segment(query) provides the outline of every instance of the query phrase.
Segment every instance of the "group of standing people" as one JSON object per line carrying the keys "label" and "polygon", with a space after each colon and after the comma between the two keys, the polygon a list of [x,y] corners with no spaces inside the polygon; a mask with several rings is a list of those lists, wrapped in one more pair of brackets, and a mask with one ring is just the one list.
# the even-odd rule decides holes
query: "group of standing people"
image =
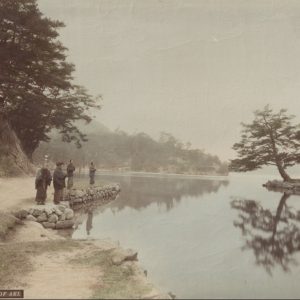
{"label": "group of standing people", "polygon": [[[64,189],[66,185],[65,181],[67,177],[67,188],[70,189],[73,187],[73,179],[74,173],[76,169],[74,165],[72,159],[67,166],[66,173],[63,169],[64,162],[60,161],[56,163],[56,167],[53,173],[53,177],[52,179],[51,173],[48,168],[47,161],[45,164],[37,173],[35,181],[35,187],[37,191],[36,194],[36,202],[41,205],[45,204],[47,196],[47,189],[51,184],[53,179],[54,194],[54,203],[58,204],[63,201],[64,193]],[[95,182],[95,175],[96,169],[93,162],[91,162],[89,170],[90,183],[92,186]]]}

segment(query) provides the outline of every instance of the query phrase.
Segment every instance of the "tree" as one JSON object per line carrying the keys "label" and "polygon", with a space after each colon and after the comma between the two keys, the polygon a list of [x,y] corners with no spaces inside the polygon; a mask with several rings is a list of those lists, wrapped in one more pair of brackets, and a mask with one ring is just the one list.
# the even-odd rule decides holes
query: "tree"
{"label": "tree", "polygon": [[234,144],[233,149],[237,151],[239,158],[231,160],[230,169],[233,171],[244,172],[258,169],[265,165],[271,165],[276,166],[280,174],[284,181],[293,181],[286,172],[286,168],[294,165],[300,161],[299,125],[292,125],[291,120],[295,117],[291,115],[287,115],[287,109],[282,109],[276,114],[267,104],[262,111],[258,110],[254,112],[255,118],[251,124],[246,124],[242,123],[243,128],[242,133],[242,140],[238,143]]}
{"label": "tree", "polygon": [[79,147],[81,141],[85,141],[85,137],[74,124],[74,121],[82,119],[90,123],[91,117],[88,111],[93,108],[99,108],[98,100],[89,95],[83,87],[74,84],[72,74],[75,66],[66,61],[66,49],[58,40],[58,29],[65,25],[61,22],[52,20],[43,16],[38,8],[36,0],[0,0],[0,112],[4,120],[8,121],[16,133],[26,154],[30,157],[41,141],[49,141],[49,132],[55,127],[62,136],[63,140],[69,142],[74,141]]}

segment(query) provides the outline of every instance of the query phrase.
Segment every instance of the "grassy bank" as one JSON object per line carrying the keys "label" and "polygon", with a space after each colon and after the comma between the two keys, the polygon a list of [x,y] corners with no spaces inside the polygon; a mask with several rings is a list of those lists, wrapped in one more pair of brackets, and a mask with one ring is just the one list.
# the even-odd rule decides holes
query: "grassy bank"
{"label": "grassy bank", "polygon": [[75,249],[81,245],[77,242],[72,240],[55,240],[53,241],[34,242],[12,243],[4,243],[0,244],[0,284],[1,288],[6,288],[8,289],[17,286],[23,286],[23,279],[33,268],[31,257],[37,256],[45,252],[55,252]]}
{"label": "grassy bank", "polygon": [[137,276],[140,270],[138,270],[135,264],[129,263],[119,266],[113,264],[112,260],[114,249],[109,250],[101,250],[96,251],[89,256],[82,256],[72,260],[72,264],[83,264],[89,266],[98,266],[103,272],[103,277],[99,281],[99,285],[95,286],[93,298],[98,299],[138,299],[144,297],[153,291],[153,285],[141,279],[144,276]]}
{"label": "grassy bank", "polygon": [[[47,299],[51,298],[55,289],[60,288],[64,292],[65,286],[65,282],[69,281],[66,286],[73,286],[73,290],[84,281],[92,284],[83,286],[88,293],[83,298],[99,299],[137,299],[152,298],[167,299],[169,295],[163,295],[158,292],[151,283],[149,283],[143,271],[136,262],[130,261],[126,261],[117,265],[112,261],[116,250],[120,249],[116,245],[105,242],[99,242],[80,240],[62,239],[64,240],[56,240],[33,242],[12,242],[0,244],[0,286],[4,289],[24,289],[25,293],[25,297],[41,297]],[[47,266],[53,266],[53,260],[58,257],[63,257],[59,264],[53,269],[53,272],[49,272]],[[32,285],[31,277],[37,278],[42,277],[42,281],[37,285]],[[70,272],[77,274],[77,284],[72,281]],[[73,298],[67,292],[59,295],[66,299]],[[92,274],[90,273],[83,273],[87,270],[91,270]],[[79,294],[75,294],[76,298],[82,298]],[[43,290],[43,295],[39,294]],[[57,274],[60,278],[56,279]],[[90,277],[86,280],[88,274]]]}
{"label": "grassy bank", "polygon": [[12,215],[7,213],[1,212],[0,213],[0,241],[3,240],[10,231],[12,229],[14,229],[17,224],[21,224],[22,222],[18,219],[16,218]]}

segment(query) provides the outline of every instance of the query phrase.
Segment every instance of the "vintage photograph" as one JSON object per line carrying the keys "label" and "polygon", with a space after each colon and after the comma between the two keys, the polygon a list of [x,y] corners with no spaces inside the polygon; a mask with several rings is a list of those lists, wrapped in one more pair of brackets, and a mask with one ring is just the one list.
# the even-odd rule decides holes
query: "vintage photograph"
{"label": "vintage photograph", "polygon": [[295,0],[0,0],[0,299],[294,299],[300,297],[300,8],[300,1]]}

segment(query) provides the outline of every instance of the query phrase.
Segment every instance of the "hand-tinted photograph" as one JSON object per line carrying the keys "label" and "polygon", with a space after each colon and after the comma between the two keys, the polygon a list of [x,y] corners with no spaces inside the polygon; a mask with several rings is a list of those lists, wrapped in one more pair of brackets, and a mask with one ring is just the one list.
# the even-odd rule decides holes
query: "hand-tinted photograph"
{"label": "hand-tinted photograph", "polygon": [[287,299],[300,298],[300,1],[293,0],[26,0],[0,0],[0,299]]}

